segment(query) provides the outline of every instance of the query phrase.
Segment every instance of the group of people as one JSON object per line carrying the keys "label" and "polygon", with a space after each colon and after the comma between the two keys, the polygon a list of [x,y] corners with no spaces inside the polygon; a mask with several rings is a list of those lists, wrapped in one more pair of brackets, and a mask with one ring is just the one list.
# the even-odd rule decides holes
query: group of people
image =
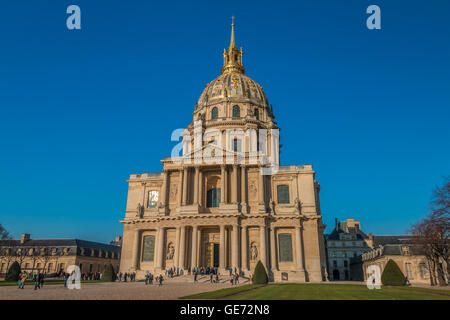
{"label": "group of people", "polygon": [[18,286],[19,289],[24,289],[26,280],[30,279],[31,278],[34,283],[34,290],[41,289],[42,286],[43,288],[44,282],[44,274],[39,272],[39,271],[36,273],[32,273],[31,276],[26,271],[22,271],[19,275]]}
{"label": "group of people", "polygon": [[167,269],[165,271],[165,275],[171,278],[176,277],[174,276],[179,276],[184,274],[184,270],[182,268],[176,267],[178,268],[173,267],[169,269]]}
{"label": "group of people", "polygon": [[118,272],[116,276],[116,279],[121,282],[121,281],[125,282],[129,281],[130,282],[135,282],[136,277],[136,273],[134,272],[130,273],[126,273]]}
{"label": "group of people", "polygon": [[98,272],[83,272],[85,273],[81,273],[81,280],[100,280],[102,276],[102,273]]}
{"label": "group of people", "polygon": [[[146,285],[151,284],[153,284],[153,280],[154,278],[153,274],[152,274],[148,272],[145,276],[145,283]],[[164,278],[161,274],[158,276],[156,276],[155,281],[159,284],[157,285],[162,286],[164,279]]]}

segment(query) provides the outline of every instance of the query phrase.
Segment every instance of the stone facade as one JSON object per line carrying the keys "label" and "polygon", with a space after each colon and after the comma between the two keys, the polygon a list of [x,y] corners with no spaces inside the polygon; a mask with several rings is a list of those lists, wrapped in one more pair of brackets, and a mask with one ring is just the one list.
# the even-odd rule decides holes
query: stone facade
{"label": "stone facade", "polygon": [[29,234],[23,234],[21,240],[0,240],[0,277],[4,277],[9,267],[13,262],[17,261],[23,270],[29,272],[35,272],[39,271],[48,274],[55,274],[61,271],[66,271],[68,266],[73,265],[79,266],[82,273],[87,272],[102,272],[104,268],[107,264],[112,264],[115,270],[119,269],[120,256],[121,248],[118,246],[76,239],[30,239]]}
{"label": "stone facade", "polygon": [[[126,213],[122,221],[124,225],[121,272],[137,271],[137,278],[142,278],[147,270],[156,273],[172,267],[185,269],[197,267],[217,267],[221,273],[230,267],[242,271],[246,274],[253,272],[256,262],[261,261],[273,281],[281,280],[282,273],[287,273],[289,281],[322,281],[326,279],[326,262],[319,194],[320,188],[311,165],[280,166],[273,174],[262,174],[264,169],[276,164],[279,151],[278,141],[273,138],[278,127],[274,119],[273,109],[263,91],[262,87],[244,74],[245,70],[242,64],[242,52],[235,45],[233,28],[230,48],[224,51],[224,65],[220,76],[207,85],[194,108],[193,120],[183,132],[182,154],[162,159],[163,173],[130,174]],[[254,161],[262,151],[266,151],[269,163]],[[268,139],[262,142],[259,135],[262,128],[268,131]]]}

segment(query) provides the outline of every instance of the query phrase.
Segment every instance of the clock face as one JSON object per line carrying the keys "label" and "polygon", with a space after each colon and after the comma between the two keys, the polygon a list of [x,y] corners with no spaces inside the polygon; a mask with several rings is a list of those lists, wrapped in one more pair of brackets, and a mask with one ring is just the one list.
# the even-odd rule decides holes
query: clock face
{"label": "clock face", "polygon": [[148,208],[155,208],[157,205],[158,198],[159,192],[157,191],[150,191],[148,197]]}

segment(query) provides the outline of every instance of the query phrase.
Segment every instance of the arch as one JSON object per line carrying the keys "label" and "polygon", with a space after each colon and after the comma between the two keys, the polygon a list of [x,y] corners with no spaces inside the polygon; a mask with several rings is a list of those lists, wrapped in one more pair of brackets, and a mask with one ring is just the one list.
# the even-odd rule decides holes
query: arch
{"label": "arch", "polygon": [[240,117],[240,107],[238,105],[234,105],[236,106],[233,106],[232,112],[232,116],[235,117]]}
{"label": "arch", "polygon": [[218,117],[218,108],[216,107],[214,107],[211,112],[211,119],[217,119]]}

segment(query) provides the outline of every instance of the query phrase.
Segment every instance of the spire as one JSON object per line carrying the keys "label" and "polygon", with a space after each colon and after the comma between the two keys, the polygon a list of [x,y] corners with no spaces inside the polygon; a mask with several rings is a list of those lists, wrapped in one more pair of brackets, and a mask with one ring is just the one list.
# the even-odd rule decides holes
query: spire
{"label": "spire", "polygon": [[234,28],[235,24],[234,23],[234,18],[236,17],[232,16],[231,18],[232,20],[231,29],[231,33],[230,48],[235,47],[236,47],[235,40]]}
{"label": "spire", "polygon": [[230,45],[227,51],[225,48],[223,53],[224,59],[224,64],[222,67],[222,73],[231,73],[229,72],[245,73],[245,69],[242,63],[242,56],[243,54],[242,47],[239,51],[235,43],[234,22],[234,16],[232,16],[231,33]]}

